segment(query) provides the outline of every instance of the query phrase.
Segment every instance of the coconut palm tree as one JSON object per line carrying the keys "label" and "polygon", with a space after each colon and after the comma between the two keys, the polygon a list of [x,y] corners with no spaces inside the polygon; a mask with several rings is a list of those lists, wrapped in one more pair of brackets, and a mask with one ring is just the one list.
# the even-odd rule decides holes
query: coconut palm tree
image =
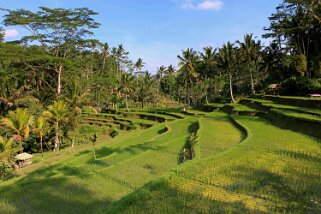
{"label": "coconut palm tree", "polygon": [[32,116],[27,109],[23,109],[19,108],[14,111],[9,111],[9,116],[1,120],[1,124],[7,127],[13,131],[14,133],[14,140],[19,144],[21,154],[23,151],[23,143],[22,145],[23,140],[28,138],[30,133],[30,129],[33,123],[33,118]]}
{"label": "coconut palm tree", "polygon": [[128,61],[128,56],[129,52],[125,51],[125,50],[122,44],[121,44],[117,46],[119,47],[115,47],[112,49],[112,53],[116,61],[117,65],[116,72],[118,76],[123,73],[121,69],[124,63]]}
{"label": "coconut palm tree", "polygon": [[101,61],[102,59],[102,73],[105,70],[107,58],[108,58],[110,54],[109,50],[110,48],[108,44],[109,43],[104,43],[102,46]]}
{"label": "coconut palm tree", "polygon": [[162,78],[163,80],[164,75],[166,72],[166,68],[165,66],[161,66],[157,68],[157,74],[156,72],[155,78],[157,81],[158,89],[158,93],[160,93],[160,85]]}
{"label": "coconut palm tree", "polygon": [[196,52],[197,51],[193,51],[193,49],[187,49],[186,51],[182,50],[182,56],[178,55],[177,58],[180,60],[178,64],[180,68],[178,72],[178,76],[182,79],[185,85],[186,96],[186,100],[189,106],[191,101],[190,98],[189,88],[193,83],[195,79],[199,76],[199,74],[196,69],[196,66],[199,61],[199,57]]}
{"label": "coconut palm tree", "polygon": [[145,63],[144,63],[142,58],[139,58],[134,65],[134,67],[136,70],[136,72],[138,72],[142,70],[142,69],[145,65]]}
{"label": "coconut palm tree", "polygon": [[166,70],[166,75],[173,76],[176,71],[175,67],[173,65],[169,65]]}
{"label": "coconut palm tree", "polygon": [[215,64],[216,64],[216,49],[215,49],[212,47],[208,46],[208,47],[203,48],[203,52],[200,53],[200,58],[201,58],[204,70],[203,72],[203,76],[205,79],[209,76],[211,72],[213,72]]}
{"label": "coconut palm tree", "polygon": [[138,80],[138,84],[136,88],[135,87],[136,96],[137,100],[141,102],[141,107],[144,108],[144,102],[152,98],[153,92],[154,79],[153,79],[151,74],[147,72],[144,77],[143,77]]}
{"label": "coconut palm tree", "polygon": [[9,166],[14,163],[14,157],[18,151],[18,150],[20,150],[15,147],[15,143],[13,139],[11,138],[7,139],[0,136],[0,163],[4,164],[8,166],[9,164]]}
{"label": "coconut palm tree", "polygon": [[49,133],[50,127],[46,117],[42,116],[39,116],[36,121],[34,125],[33,132],[37,134],[38,134],[40,140],[40,144],[42,156],[43,156],[43,141],[45,134]]}
{"label": "coconut palm tree", "polygon": [[224,69],[225,69],[229,76],[230,95],[233,103],[236,103],[233,93],[233,72],[235,68],[236,64],[236,59],[235,50],[233,46],[234,45],[229,42],[228,43],[223,45],[223,46],[220,50],[220,54],[219,52],[220,58],[219,58],[220,60],[219,65]]}
{"label": "coconut palm tree", "polygon": [[53,104],[48,107],[48,111],[44,112],[43,115],[46,118],[50,119],[54,123],[55,135],[55,142],[54,151],[59,151],[60,146],[62,141],[62,132],[61,128],[68,120],[69,107],[67,103],[63,101],[55,101]]}
{"label": "coconut palm tree", "polygon": [[237,42],[240,46],[241,52],[244,58],[244,61],[246,61],[249,70],[251,83],[251,88],[252,94],[255,94],[255,86],[253,74],[253,69],[252,64],[254,61],[255,65],[255,70],[257,73],[257,62],[259,57],[259,53],[261,48],[261,44],[259,40],[257,44],[256,42],[253,38],[253,34],[246,34],[244,37],[244,41],[242,42],[239,41]]}
{"label": "coconut palm tree", "polygon": [[121,78],[120,84],[117,91],[122,94],[125,95],[126,107],[127,111],[128,109],[128,97],[133,90],[133,85],[134,79],[135,79],[133,75],[126,73],[124,73]]}

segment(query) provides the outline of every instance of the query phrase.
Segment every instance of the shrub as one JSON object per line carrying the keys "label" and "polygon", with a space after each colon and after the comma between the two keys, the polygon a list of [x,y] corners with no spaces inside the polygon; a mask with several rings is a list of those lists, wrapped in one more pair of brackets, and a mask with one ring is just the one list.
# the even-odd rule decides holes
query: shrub
{"label": "shrub", "polygon": [[9,164],[0,163],[0,178],[4,177],[10,174],[13,170],[12,166],[8,165]]}
{"label": "shrub", "polygon": [[192,132],[188,137],[185,145],[183,149],[180,154],[180,162],[185,162],[185,161],[194,159],[195,155],[195,145],[198,141],[198,137],[196,133]]}
{"label": "shrub", "polygon": [[98,113],[97,109],[93,108],[95,107],[89,106],[84,106],[83,108],[82,106],[82,111],[87,113],[91,113],[96,114]]}
{"label": "shrub", "polygon": [[321,93],[321,81],[320,79],[300,78],[292,78],[288,79],[281,84],[283,86],[282,87],[281,91],[282,95],[290,95],[305,96],[311,93]]}
{"label": "shrub", "polygon": [[113,129],[111,130],[109,135],[113,138],[114,138],[119,135],[119,132],[117,130]]}

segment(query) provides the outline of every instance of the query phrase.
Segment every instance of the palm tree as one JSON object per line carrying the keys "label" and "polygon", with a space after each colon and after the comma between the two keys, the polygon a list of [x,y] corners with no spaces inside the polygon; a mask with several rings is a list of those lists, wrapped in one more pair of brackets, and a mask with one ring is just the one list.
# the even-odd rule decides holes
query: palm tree
{"label": "palm tree", "polygon": [[169,65],[166,70],[166,75],[173,76],[176,71],[175,67],[173,65]]}
{"label": "palm tree", "polygon": [[261,48],[260,42],[257,44],[253,38],[253,34],[246,34],[244,37],[244,41],[242,42],[237,41],[239,43],[242,54],[244,57],[244,59],[247,63],[250,75],[251,83],[251,88],[252,94],[255,94],[255,85],[253,75],[253,71],[251,63],[254,62],[255,62],[255,69],[257,73],[257,63],[259,55],[258,53],[260,48]]}
{"label": "palm tree", "polygon": [[7,139],[0,136],[0,163],[2,163],[8,166],[12,165],[14,162],[14,157],[16,154],[18,150],[19,149],[15,148],[14,141],[12,138]]}
{"label": "palm tree", "polygon": [[127,111],[128,109],[128,97],[133,90],[133,86],[134,76],[130,74],[124,73],[121,78],[121,81],[118,90],[120,93],[125,95],[126,107]]}
{"label": "palm tree", "polygon": [[101,55],[102,65],[102,73],[105,69],[106,61],[110,53],[109,52],[109,48],[110,48],[108,44],[109,43],[106,43],[102,45],[102,51]]}
{"label": "palm tree", "polygon": [[234,45],[229,42],[228,43],[223,45],[223,46],[220,50],[220,66],[224,69],[225,69],[228,74],[229,74],[229,78],[230,94],[231,98],[233,103],[236,103],[233,93],[233,86],[232,82],[233,76],[233,70],[235,69],[236,63],[236,59],[235,50],[233,46]]}
{"label": "palm tree", "polygon": [[152,92],[154,82],[151,74],[147,72],[143,78],[140,78],[136,89],[136,94],[137,100],[141,102],[141,107],[144,108],[144,102],[151,98],[153,91]]}
{"label": "palm tree", "polygon": [[205,71],[203,71],[204,73],[203,75],[205,78],[206,79],[214,69],[214,65],[216,64],[216,49],[213,49],[215,48],[208,46],[210,47],[207,47],[203,48],[203,52],[201,54],[200,52],[200,57],[204,66]]}
{"label": "palm tree", "polygon": [[166,68],[165,66],[161,66],[157,68],[157,72],[155,76],[156,80],[157,80],[158,88],[158,93],[160,93],[160,83],[163,78],[165,73],[166,73]]}
{"label": "palm tree", "polygon": [[2,124],[3,125],[11,129],[14,133],[14,140],[19,143],[21,154],[23,151],[23,146],[22,144],[23,140],[28,138],[30,133],[30,128],[33,123],[33,118],[32,116],[27,109],[23,109],[19,108],[14,111],[9,111],[9,115],[7,118],[3,118],[1,122]]}
{"label": "palm tree", "polygon": [[141,71],[145,64],[146,63],[144,63],[142,58],[139,58],[135,64],[134,65],[135,69],[136,67],[136,72],[137,72]]}
{"label": "palm tree", "polygon": [[121,69],[123,64],[124,63],[128,61],[128,56],[129,52],[125,51],[125,50],[122,44],[121,44],[119,45],[117,46],[119,47],[115,47],[112,49],[112,53],[115,59],[117,64],[116,73],[119,77],[119,72],[121,75],[122,71]]}
{"label": "palm tree", "polygon": [[41,151],[43,157],[43,139],[46,133],[48,133],[50,129],[50,127],[46,117],[42,116],[39,116],[36,121],[34,125],[34,127],[33,132],[39,135],[40,141]]}
{"label": "palm tree", "polygon": [[186,51],[182,51],[182,56],[179,55],[177,56],[180,61],[178,64],[180,68],[178,72],[178,76],[182,78],[184,83],[185,83],[186,99],[186,100],[188,103],[189,106],[190,104],[190,96],[189,89],[191,84],[193,84],[193,80],[199,76],[199,74],[196,70],[195,66],[196,66],[199,60],[199,57],[195,51],[192,50],[194,49],[187,49]]}
{"label": "palm tree", "polygon": [[48,107],[48,111],[44,112],[43,115],[44,117],[52,120],[54,124],[55,134],[55,142],[54,151],[59,151],[60,146],[62,141],[62,132],[61,128],[63,124],[67,122],[68,120],[69,107],[68,104],[63,101],[55,101],[53,104]]}

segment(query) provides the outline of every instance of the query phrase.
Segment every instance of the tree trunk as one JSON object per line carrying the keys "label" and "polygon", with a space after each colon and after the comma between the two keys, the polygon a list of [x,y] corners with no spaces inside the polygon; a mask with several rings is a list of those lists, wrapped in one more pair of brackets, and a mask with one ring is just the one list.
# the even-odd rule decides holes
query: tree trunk
{"label": "tree trunk", "polygon": [[252,69],[250,67],[249,71],[250,70],[251,85],[252,94],[254,95],[256,93],[255,90],[254,82]]}
{"label": "tree trunk", "polygon": [[41,148],[42,158],[43,156],[43,135],[41,131],[40,136],[40,142]]}
{"label": "tree trunk", "polygon": [[232,73],[230,70],[229,74],[229,78],[230,90],[230,95],[233,103],[237,103],[236,102],[234,98],[233,92],[232,79]]}
{"label": "tree trunk", "polygon": [[128,112],[128,95],[125,95],[126,108]]}
{"label": "tree trunk", "polygon": [[60,142],[59,135],[59,126],[60,125],[56,124],[55,129],[55,140],[54,151],[59,151],[59,146]]}
{"label": "tree trunk", "polygon": [[208,97],[207,89],[205,89],[205,94],[206,104],[208,105],[209,104]]}
{"label": "tree trunk", "polygon": [[24,148],[23,147],[22,141],[20,141],[19,144],[20,149],[20,153],[23,153]]}
{"label": "tree trunk", "polygon": [[61,90],[62,86],[61,87],[61,82],[62,68],[63,68],[62,65],[60,65],[57,72],[58,75],[57,80],[57,95],[59,96],[61,94]]}
{"label": "tree trunk", "polygon": [[72,138],[72,143],[71,148],[74,148],[76,136],[74,134]]}

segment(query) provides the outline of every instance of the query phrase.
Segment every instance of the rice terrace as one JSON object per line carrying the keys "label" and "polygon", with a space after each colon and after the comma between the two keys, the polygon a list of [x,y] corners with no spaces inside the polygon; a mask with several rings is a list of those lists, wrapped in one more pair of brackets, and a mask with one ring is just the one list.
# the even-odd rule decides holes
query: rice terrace
{"label": "rice terrace", "polygon": [[2,3],[0,11],[1,20],[0,29],[0,214],[23,213],[184,213],[256,213],[261,214],[280,213],[321,214],[321,0],[247,0],[243,1],[231,0],[139,0],[53,1],[40,2],[11,0]]}

